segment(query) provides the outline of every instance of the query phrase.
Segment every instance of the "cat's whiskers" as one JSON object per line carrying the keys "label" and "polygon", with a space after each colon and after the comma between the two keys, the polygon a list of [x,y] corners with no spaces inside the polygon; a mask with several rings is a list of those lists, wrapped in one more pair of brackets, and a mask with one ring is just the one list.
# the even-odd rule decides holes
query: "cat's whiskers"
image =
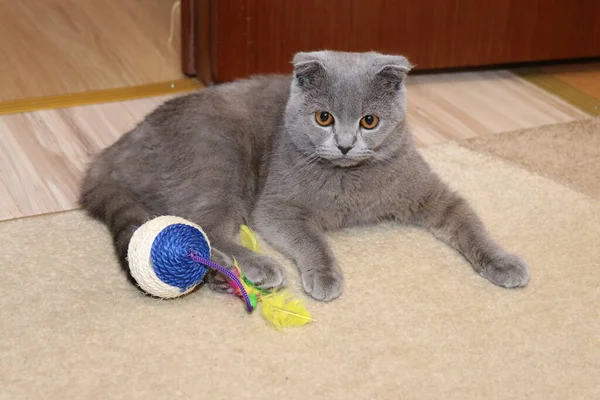
{"label": "cat's whiskers", "polygon": [[299,167],[298,169],[292,168],[286,172],[283,178],[285,181],[289,181],[293,180],[298,176],[305,172],[306,172],[318,162],[319,156],[315,153],[308,154],[310,155],[301,154],[294,160],[292,165],[295,167]]}
{"label": "cat's whiskers", "polygon": [[296,175],[295,173],[294,178],[306,173],[313,169],[316,164],[317,164],[320,157],[315,153],[312,153],[306,160],[306,162],[301,168],[297,170]]}
{"label": "cat's whiskers", "polygon": [[374,161],[381,163],[387,163],[394,160],[396,156],[396,153],[386,154],[383,155],[379,153],[375,152],[373,152],[373,156],[372,157]]}

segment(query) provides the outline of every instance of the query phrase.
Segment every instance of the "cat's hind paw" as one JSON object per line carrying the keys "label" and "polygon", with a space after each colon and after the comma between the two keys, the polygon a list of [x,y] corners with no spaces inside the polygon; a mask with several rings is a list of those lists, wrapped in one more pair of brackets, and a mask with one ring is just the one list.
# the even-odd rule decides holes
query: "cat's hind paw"
{"label": "cat's hind paw", "polygon": [[[230,293],[234,291],[230,286],[226,278],[218,272],[214,270],[209,270],[206,276],[206,280],[207,284],[210,289],[220,293]],[[234,270],[234,263],[232,258],[228,256],[216,249],[212,249],[212,255],[211,260],[219,265],[224,267],[230,270]]]}

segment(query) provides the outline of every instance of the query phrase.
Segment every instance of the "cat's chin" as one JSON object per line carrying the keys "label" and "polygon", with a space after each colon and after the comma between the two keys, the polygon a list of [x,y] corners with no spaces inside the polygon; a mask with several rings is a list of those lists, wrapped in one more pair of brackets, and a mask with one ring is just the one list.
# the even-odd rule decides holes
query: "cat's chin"
{"label": "cat's chin", "polygon": [[326,160],[328,161],[332,164],[337,167],[344,168],[352,168],[357,167],[366,162],[366,159],[362,158],[358,159],[349,158],[345,157],[344,158],[340,158],[330,159]]}

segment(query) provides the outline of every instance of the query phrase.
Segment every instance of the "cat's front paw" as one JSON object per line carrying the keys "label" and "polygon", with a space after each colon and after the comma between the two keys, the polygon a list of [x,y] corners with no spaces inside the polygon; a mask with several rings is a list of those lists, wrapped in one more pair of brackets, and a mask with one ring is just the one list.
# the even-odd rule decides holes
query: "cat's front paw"
{"label": "cat's front paw", "polygon": [[339,297],[342,292],[343,286],[343,275],[341,271],[336,268],[321,268],[319,269],[310,269],[302,272],[301,277],[304,290],[312,297],[317,300],[324,301],[329,301]]}
{"label": "cat's front paw", "polygon": [[250,257],[246,257],[238,260],[239,266],[247,278],[257,286],[263,289],[270,289],[284,286],[286,282],[286,274],[284,269],[274,260],[268,257],[257,254],[255,254]]}
{"label": "cat's front paw", "polygon": [[527,264],[518,256],[507,254],[501,257],[496,259],[483,267],[480,275],[484,277],[496,285],[508,288],[512,288],[525,286],[529,280],[529,270]]}

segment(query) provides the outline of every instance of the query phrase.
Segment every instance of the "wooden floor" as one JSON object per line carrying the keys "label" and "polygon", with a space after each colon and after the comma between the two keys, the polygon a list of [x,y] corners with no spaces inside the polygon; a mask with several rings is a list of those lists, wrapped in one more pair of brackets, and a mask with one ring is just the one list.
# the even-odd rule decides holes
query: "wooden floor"
{"label": "wooden floor", "polygon": [[179,18],[175,18],[173,41],[169,42],[171,22],[171,10],[175,0],[0,0],[0,101],[114,88],[153,83],[183,78],[180,68]]}
{"label": "wooden floor", "polygon": [[66,210],[76,208],[79,182],[89,159],[101,149],[116,141],[122,134],[132,128],[150,111],[166,99],[159,97],[130,101],[17,114],[0,117],[0,220]]}
{"label": "wooden floor", "polygon": [[545,66],[541,68],[542,71],[555,77],[585,93],[599,100],[597,105],[600,109],[600,61],[598,62],[592,62],[564,64],[549,66]]}
{"label": "wooden floor", "polygon": [[413,76],[409,78],[408,102],[410,123],[418,144],[428,145],[486,135],[587,118],[587,114],[505,70],[493,71],[452,73]]}

